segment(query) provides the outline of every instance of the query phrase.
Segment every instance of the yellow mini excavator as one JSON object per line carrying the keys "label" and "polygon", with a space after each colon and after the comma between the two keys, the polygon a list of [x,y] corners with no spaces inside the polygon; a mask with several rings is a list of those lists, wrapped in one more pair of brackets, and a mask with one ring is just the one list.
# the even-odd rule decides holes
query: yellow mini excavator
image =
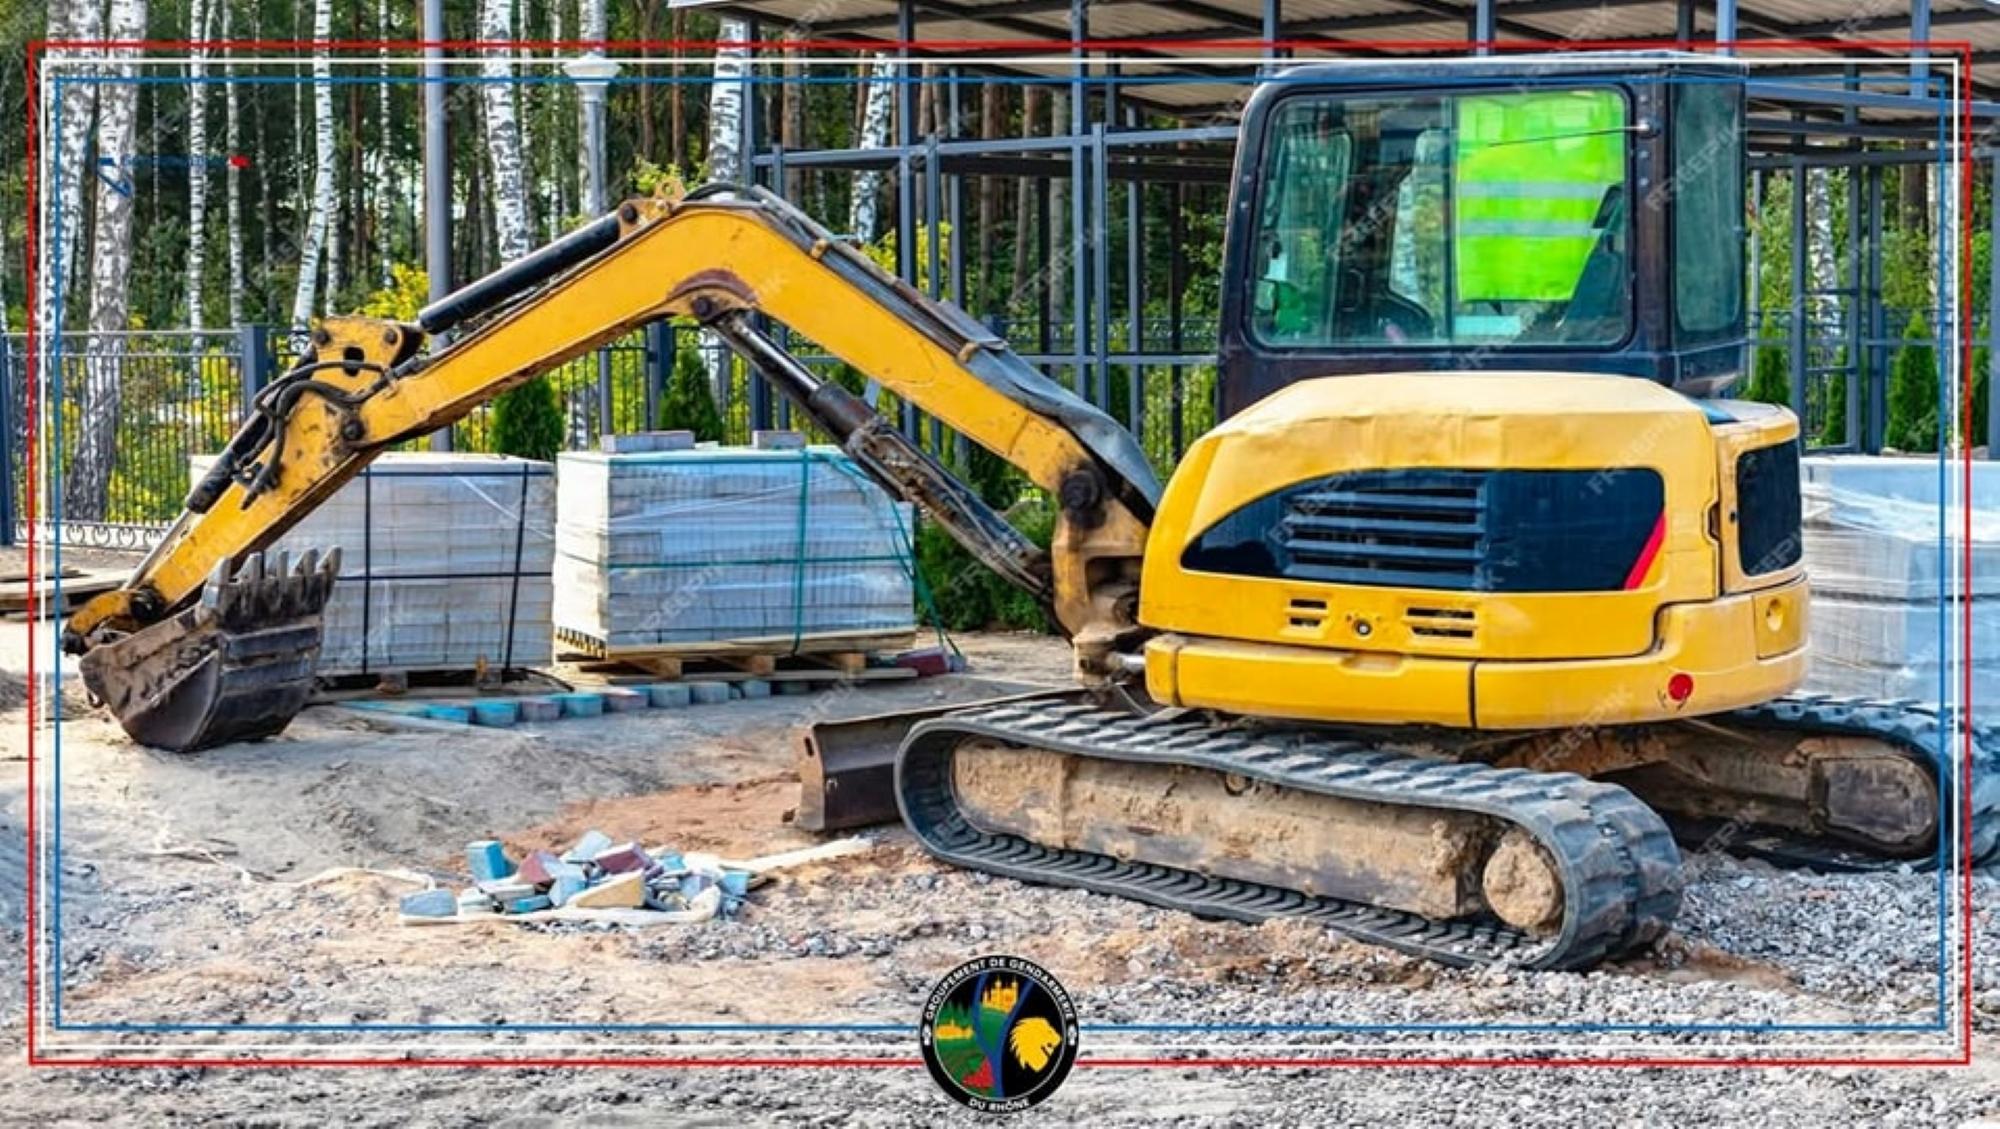
{"label": "yellow mini excavator", "polygon": [[[1493,60],[1440,73],[1393,64],[1298,69],[1262,87],[1246,107],[1226,231],[1219,426],[1193,444],[1165,488],[1121,425],[1037,372],[964,312],[928,299],[778,198],[725,186],[633,202],[421,311],[417,324],[331,317],[313,333],[311,353],[265,390],[166,538],[122,588],[89,601],[66,624],[87,685],[138,741],[181,751],[279,732],[308,695],[335,560],[265,561],[259,551],[388,447],[450,424],[498,394],[656,318],[690,316],[720,336],[885,486],[920,505],[986,564],[1038,598],[1073,642],[1080,689],[904,719],[892,770],[896,810],[927,849],[953,863],[1247,921],[1291,914],[1449,963],[1579,967],[1643,946],[1666,931],[1682,898],[1675,833],[1816,862],[1929,859],[1951,835],[1950,722],[1924,706],[1801,697],[1809,608],[1800,557],[1799,424],[1785,410],[1719,399],[1743,357],[1743,73],[1718,59],[1625,55]],[[808,370],[759,329],[763,318],[783,324],[1025,472],[1060,509],[1052,549],[1041,551],[871,408]],[[1985,785],[1973,799],[1975,852],[1993,850],[1997,796]]]}

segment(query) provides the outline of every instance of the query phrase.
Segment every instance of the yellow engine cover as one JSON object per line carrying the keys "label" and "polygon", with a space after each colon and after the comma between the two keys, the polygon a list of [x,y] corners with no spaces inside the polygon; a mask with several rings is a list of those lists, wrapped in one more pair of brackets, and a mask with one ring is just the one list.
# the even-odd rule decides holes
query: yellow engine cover
{"label": "yellow engine cover", "polygon": [[[1641,720],[1713,712],[1768,699],[1794,687],[1804,674],[1805,606],[1802,573],[1796,564],[1753,579],[1722,572],[1736,517],[1722,506],[1737,451],[1795,439],[1798,428],[1787,412],[1746,412],[1734,420],[1645,380],[1598,375],[1482,372],[1352,376],[1300,382],[1277,393],[1196,441],[1167,487],[1144,556],[1140,619],[1163,634],[1147,648],[1148,687],[1162,702],[1296,718],[1512,728]],[[1578,590],[1537,590],[1531,582],[1493,591],[1473,582],[1435,583],[1331,579],[1307,569],[1189,567],[1189,547],[1220,522],[1287,488],[1357,471],[1572,471],[1562,498],[1534,503],[1537,522],[1587,521],[1624,495],[1593,488],[1622,472],[1651,471],[1658,475],[1657,512],[1638,516],[1653,533],[1624,560],[1599,562],[1618,582]],[[1482,538],[1480,553],[1507,551],[1502,530]]]}

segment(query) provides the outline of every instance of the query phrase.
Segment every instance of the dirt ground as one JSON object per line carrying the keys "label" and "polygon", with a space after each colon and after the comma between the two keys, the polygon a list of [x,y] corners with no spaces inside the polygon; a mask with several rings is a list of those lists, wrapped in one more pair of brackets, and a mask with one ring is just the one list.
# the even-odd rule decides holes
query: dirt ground
{"label": "dirt ground", "polygon": [[[579,1045],[599,1054],[913,1053],[910,1026],[935,977],[973,954],[1011,951],[1050,967],[1080,999],[1090,1041],[1128,1056],[1226,1040],[1272,1056],[1426,1041],[1433,1051],[1539,1041],[1518,1026],[1589,1022],[1612,1030],[1576,1036],[1580,1046],[1632,1044],[1645,1024],[1825,1024],[1925,1022],[1937,1013],[1935,884],[1919,874],[1842,878],[1787,874],[1722,858],[1693,859],[1683,925],[1655,953],[1587,974],[1455,971],[1359,945],[1297,921],[1252,927],[1201,920],[1082,892],[1044,890],[939,866],[894,826],[871,831],[868,852],[784,873],[732,920],[647,929],[499,924],[407,929],[394,921],[402,880],[336,868],[418,871],[463,886],[463,844],[492,836],[519,851],[566,845],[589,828],[645,843],[747,858],[819,842],[793,825],[795,729],[801,722],[973,699],[1022,684],[1063,682],[1068,654],[1057,640],[977,635],[961,640],[974,666],[969,675],[496,730],[395,721],[333,706],[308,709],[281,738],[180,757],[139,748],[66,686],[62,722],[35,735],[43,783],[60,773],[60,904],[44,904],[61,940],[47,955],[60,986],[59,1026],[42,1030],[44,1045],[198,1045],[264,1053],[557,1054]],[[1037,1120],[1360,1124],[1426,1113],[1433,1124],[1576,1124],[1585,1110],[1612,1124],[1761,1123],[1969,1125],[2000,1116],[1993,881],[1980,879],[1982,968],[1975,980],[1979,1067],[1935,1072],[1721,1072],[1083,1070]],[[933,1124],[953,1112],[918,1071],[626,1070],[377,1071],[30,1070],[0,1066],[0,1106],[8,1122],[323,1124],[330,1112],[359,1124]],[[25,685],[26,624],[0,624],[0,939],[20,952],[27,717],[3,687]],[[0,1014],[17,1046],[26,1022],[21,978],[0,979]],[[1390,1035],[1375,1026],[1499,1024],[1499,1031]],[[1677,1036],[1668,1049],[1743,1037],[1723,1031]],[[1215,1023],[1240,1025],[1232,1035],[1157,1029]],[[1316,1024],[1301,1034],[1253,1030],[1270,1024]],[[750,1023],[789,1030],[716,1030]]]}

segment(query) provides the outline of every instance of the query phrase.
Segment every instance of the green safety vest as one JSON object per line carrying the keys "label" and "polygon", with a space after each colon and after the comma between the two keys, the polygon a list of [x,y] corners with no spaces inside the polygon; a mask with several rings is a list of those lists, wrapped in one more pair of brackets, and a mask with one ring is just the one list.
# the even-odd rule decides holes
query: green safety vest
{"label": "green safety vest", "polygon": [[1593,90],[1463,97],[1456,102],[1453,203],[1457,298],[1461,301],[1557,301],[1570,299],[1601,232],[1593,226],[1611,186],[1622,184],[1625,176],[1625,103],[1614,91]]}

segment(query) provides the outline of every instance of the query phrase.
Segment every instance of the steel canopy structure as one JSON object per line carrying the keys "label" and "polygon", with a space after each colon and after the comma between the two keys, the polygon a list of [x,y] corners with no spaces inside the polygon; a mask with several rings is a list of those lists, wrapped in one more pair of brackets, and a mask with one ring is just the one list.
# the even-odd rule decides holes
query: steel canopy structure
{"label": "steel canopy structure", "polygon": [[[1983,342],[2000,318],[2000,284],[1989,287],[1993,309],[1959,311],[1949,299],[1917,311],[1884,304],[1885,214],[1898,206],[1899,168],[1951,166],[1959,112],[1969,113],[1979,175],[2000,189],[2000,152],[1989,139],[2000,118],[2000,1],[1898,0],[1839,14],[1819,0],[1205,0],[1193,4],[1130,0],[848,0],[673,0],[747,22],[751,42],[878,43],[903,74],[927,76],[944,112],[920,116],[918,83],[897,83],[893,136],[880,148],[786,149],[765,96],[787,79],[786,52],[760,46],[747,66],[743,144],[755,179],[778,193],[818,173],[878,172],[893,179],[898,273],[969,310],[1010,337],[1029,359],[1118,415],[1168,459],[1190,438],[1186,380],[1213,360],[1213,326],[1188,320],[1182,295],[1198,271],[1189,255],[1204,236],[1188,226],[1189,210],[1220,213],[1227,191],[1237,109],[1253,84],[1280,75],[1293,60],[1416,58],[1649,43],[1784,62],[1752,69],[1746,160],[1758,202],[1770,177],[1805,186],[1841,168],[1843,250],[1836,264],[1801,191],[1789,192],[1789,297],[1783,308],[1751,309],[1753,346],[1783,350],[1793,404],[1811,436],[1838,435],[1826,449],[1882,449],[1890,362],[1910,316],[1923,317],[1945,352],[1968,317]],[[1033,193],[1033,314],[986,308],[967,284],[965,256],[941,250],[964,233],[977,178],[1012,177]],[[1066,118],[1041,136],[979,137],[972,91],[982,82],[1034,85],[1066,100]],[[1947,178],[1933,171],[1925,210],[1942,296],[1959,234]],[[758,425],[787,414],[754,384],[750,409]],[[1168,380],[1168,419],[1148,418],[1146,387]],[[1951,85],[1961,43],[1970,48],[1969,103]],[[1166,294],[1147,290],[1147,255],[1166,256]],[[1826,427],[1832,382],[1847,382],[1842,426]],[[1751,284],[1768,269],[1751,224]],[[1972,441],[2000,449],[2000,413]]]}

